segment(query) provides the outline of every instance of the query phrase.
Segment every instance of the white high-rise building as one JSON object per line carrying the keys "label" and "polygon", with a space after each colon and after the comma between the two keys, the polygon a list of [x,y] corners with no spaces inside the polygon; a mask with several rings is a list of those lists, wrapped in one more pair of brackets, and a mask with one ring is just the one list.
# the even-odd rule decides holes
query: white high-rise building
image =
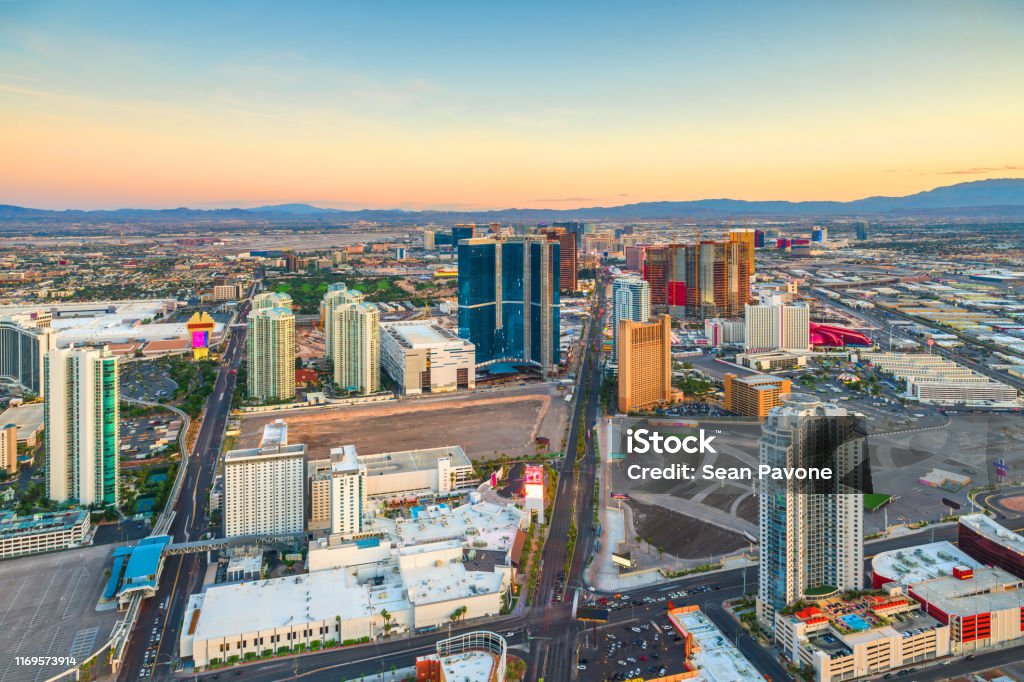
{"label": "white high-rise building", "polygon": [[331,449],[330,474],[330,529],[332,534],[353,535],[363,531],[363,515],[367,496],[365,483],[366,467],[359,462],[354,444]]}
{"label": "white high-rise building", "polygon": [[265,292],[252,297],[250,310],[255,311],[267,309],[283,308],[288,310],[289,312],[293,311],[293,301],[290,295],[282,292]]}
{"label": "white high-rise building", "polygon": [[46,397],[44,421],[47,497],[57,502],[73,500],[83,505],[117,506],[120,502],[119,485],[120,441],[119,434],[119,373],[117,359],[107,348],[85,347],[72,347],[50,350],[44,358],[44,389]]}
{"label": "white high-rise building", "polygon": [[335,313],[340,306],[357,303],[364,300],[364,294],[357,290],[349,290],[343,282],[329,284],[326,292],[321,302],[321,319],[323,327],[325,346],[325,359],[329,362],[333,362],[334,354],[333,346],[334,340]]}
{"label": "white high-rise building", "polygon": [[810,350],[810,308],[805,304],[762,303],[757,305],[745,305],[745,316],[744,349],[749,353],[783,350],[797,352],[804,352]]}
{"label": "white high-rise building", "polygon": [[617,359],[619,345],[618,340],[620,321],[625,320],[644,323],[649,322],[650,314],[650,286],[648,282],[638,277],[623,277],[615,280],[613,284],[613,305],[612,310],[613,322],[613,358]]}
{"label": "white high-rise building", "polygon": [[757,616],[765,627],[774,628],[775,612],[810,595],[863,588],[863,492],[870,492],[867,448],[862,418],[836,406],[819,402],[814,396],[792,393],[782,395],[782,405],[772,409],[763,427],[760,442],[760,464],[776,468],[831,468],[833,479],[811,481],[760,479],[758,486],[760,548]]}
{"label": "white high-rise building", "polygon": [[340,388],[364,394],[376,393],[380,388],[381,346],[380,335],[379,309],[373,304],[360,301],[341,304],[336,308],[332,331],[333,337],[332,343],[334,380]]}
{"label": "white high-rise building", "polygon": [[250,397],[263,401],[276,400],[289,400],[295,397],[295,318],[290,309],[283,307],[256,309],[248,315],[247,355],[248,390]]}
{"label": "white high-rise building", "polygon": [[228,451],[224,457],[224,519],[225,537],[275,533],[288,534],[304,532],[305,525],[305,445],[295,444]]}

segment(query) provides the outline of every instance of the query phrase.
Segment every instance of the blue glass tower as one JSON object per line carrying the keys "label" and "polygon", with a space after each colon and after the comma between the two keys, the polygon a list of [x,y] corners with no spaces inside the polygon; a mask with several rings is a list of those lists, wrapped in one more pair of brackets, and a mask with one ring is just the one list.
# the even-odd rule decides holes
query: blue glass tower
{"label": "blue glass tower", "polygon": [[541,236],[532,235],[507,239],[477,238],[461,240],[458,247],[459,275],[458,279],[459,335],[476,345],[476,364],[483,365],[501,361],[527,362],[539,366],[546,373],[556,372],[559,362],[560,313],[559,276],[560,245]]}

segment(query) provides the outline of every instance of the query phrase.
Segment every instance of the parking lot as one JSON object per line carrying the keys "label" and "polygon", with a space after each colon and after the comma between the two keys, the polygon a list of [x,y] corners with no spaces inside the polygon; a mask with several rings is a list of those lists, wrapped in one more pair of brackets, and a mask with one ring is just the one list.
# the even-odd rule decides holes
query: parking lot
{"label": "parking lot", "polygon": [[628,615],[627,619],[590,628],[583,634],[579,665],[581,670],[587,670],[585,679],[620,681],[638,678],[642,679],[680,673],[686,669],[682,639],[667,618],[668,604],[674,599],[714,592],[714,586],[704,585],[688,590],[641,598],[631,598],[625,593],[613,598],[601,599],[599,605]]}
{"label": "parking lot", "polygon": [[163,453],[169,449],[173,450],[177,443],[182,422],[176,415],[166,412],[140,417],[122,419],[120,430],[121,440],[121,458],[124,463],[134,460],[146,460]]}
{"label": "parking lot", "polygon": [[170,397],[178,386],[170,377],[164,365],[153,362],[136,361],[123,364],[120,374],[120,383],[122,395],[127,399],[155,402]]}
{"label": "parking lot", "polygon": [[106,580],[104,572],[115,545],[100,546],[26,557],[0,562],[0,583],[3,587],[4,600],[0,605],[0,680],[7,682],[41,682],[72,666],[49,665],[45,666],[19,665],[16,657],[71,657],[81,663],[108,639],[119,615],[114,607],[103,611],[95,610]]}

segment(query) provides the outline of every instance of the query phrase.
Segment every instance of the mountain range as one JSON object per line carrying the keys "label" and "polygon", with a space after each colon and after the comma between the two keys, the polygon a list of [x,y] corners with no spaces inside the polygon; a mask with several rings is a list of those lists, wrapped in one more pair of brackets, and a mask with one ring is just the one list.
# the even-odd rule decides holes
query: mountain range
{"label": "mountain range", "polygon": [[319,207],[302,202],[246,208],[207,209],[179,208],[170,209],[48,210],[0,204],[0,223],[46,222],[109,223],[190,221],[195,222],[253,222],[342,224],[360,220],[399,223],[412,223],[456,221],[541,222],[559,220],[620,220],[751,217],[796,218],[819,217],[933,217],[1024,218],[1024,179],[1007,178],[964,182],[904,196],[876,196],[850,201],[752,201],[729,199],[645,202],[615,206],[566,209],[508,209],[485,211],[455,211],[380,209],[345,210]]}

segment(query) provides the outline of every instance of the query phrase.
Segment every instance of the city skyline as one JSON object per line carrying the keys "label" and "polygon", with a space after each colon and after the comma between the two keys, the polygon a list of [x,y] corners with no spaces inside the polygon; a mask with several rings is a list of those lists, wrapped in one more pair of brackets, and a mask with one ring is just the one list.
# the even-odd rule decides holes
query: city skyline
{"label": "city skyline", "polygon": [[0,153],[14,161],[0,171],[1,202],[45,208],[192,207],[251,206],[299,201],[346,208],[479,209],[511,207],[558,208],[725,196],[747,199],[853,199],[861,196],[907,194],[957,180],[1023,176],[1024,139],[1017,125],[1024,95],[1011,86],[1024,63],[1012,29],[1024,20],[1024,7],[1010,3],[875,3],[849,8],[801,3],[745,6],[743,11],[689,4],[654,5],[643,15],[625,6],[464,8],[454,4],[397,10],[319,5],[302,13],[271,6],[245,13],[235,4],[154,8],[8,2],[1,7],[0,124],[19,133],[0,142]]}

